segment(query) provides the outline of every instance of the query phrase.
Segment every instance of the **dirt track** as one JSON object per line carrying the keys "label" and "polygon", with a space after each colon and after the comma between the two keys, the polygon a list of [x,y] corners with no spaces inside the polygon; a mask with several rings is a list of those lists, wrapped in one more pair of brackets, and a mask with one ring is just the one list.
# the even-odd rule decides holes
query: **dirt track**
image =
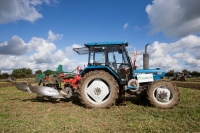
{"label": "dirt track", "polygon": [[14,84],[10,82],[6,83],[0,84],[0,88],[12,86],[14,86]]}
{"label": "dirt track", "polygon": [[[8,83],[0,83],[0,88],[13,86],[15,85],[11,82],[6,82]],[[31,82],[27,82],[30,84],[31,84]]]}
{"label": "dirt track", "polygon": [[196,83],[192,83],[186,82],[188,83],[184,82],[174,82],[178,87],[191,88],[195,89],[199,89],[200,91],[200,84]]}

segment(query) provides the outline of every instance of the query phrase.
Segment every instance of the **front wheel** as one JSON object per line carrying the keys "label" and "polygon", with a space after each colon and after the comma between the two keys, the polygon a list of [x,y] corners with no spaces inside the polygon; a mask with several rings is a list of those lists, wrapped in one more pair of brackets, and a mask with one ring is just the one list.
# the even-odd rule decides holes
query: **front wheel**
{"label": "front wheel", "polygon": [[148,99],[153,106],[165,109],[169,109],[172,108],[176,105],[177,105],[180,99],[180,94],[178,88],[173,83],[166,81],[155,81],[150,87],[147,91],[147,95]]}
{"label": "front wheel", "polygon": [[81,102],[85,107],[90,108],[109,108],[113,105],[115,104],[117,97],[118,99],[119,87],[116,81],[113,76],[112,76],[108,73],[102,70],[94,70],[96,71],[91,71],[83,76],[79,84],[78,94]]}

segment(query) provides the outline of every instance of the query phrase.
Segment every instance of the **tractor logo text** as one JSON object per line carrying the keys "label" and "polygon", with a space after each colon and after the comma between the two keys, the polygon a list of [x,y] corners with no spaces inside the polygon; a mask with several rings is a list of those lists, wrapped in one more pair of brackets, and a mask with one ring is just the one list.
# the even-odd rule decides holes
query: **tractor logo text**
{"label": "tractor logo text", "polygon": [[139,83],[144,82],[150,82],[154,81],[153,76],[153,74],[139,74],[141,75],[137,75],[137,78]]}

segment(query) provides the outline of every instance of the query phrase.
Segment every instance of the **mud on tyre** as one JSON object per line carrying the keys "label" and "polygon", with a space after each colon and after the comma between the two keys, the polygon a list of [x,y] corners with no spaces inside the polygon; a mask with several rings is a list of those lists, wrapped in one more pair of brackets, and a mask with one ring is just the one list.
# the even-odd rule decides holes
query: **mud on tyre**
{"label": "mud on tyre", "polygon": [[113,76],[112,77],[109,73],[102,70],[94,70],[96,71],[91,71],[84,75],[81,80],[78,87],[78,95],[81,102],[86,108],[109,108],[113,105],[115,104],[117,97],[118,99],[119,87],[116,81]]}

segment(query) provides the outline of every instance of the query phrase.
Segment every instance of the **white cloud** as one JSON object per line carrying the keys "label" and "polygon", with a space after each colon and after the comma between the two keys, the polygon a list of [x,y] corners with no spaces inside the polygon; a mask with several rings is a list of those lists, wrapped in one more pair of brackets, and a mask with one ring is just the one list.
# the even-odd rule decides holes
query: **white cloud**
{"label": "white cloud", "polygon": [[36,7],[40,5],[42,5],[42,3],[45,3],[49,5],[51,2],[55,3],[58,1],[54,0],[20,0],[0,0],[0,24],[3,24],[11,22],[15,22],[19,20],[23,20],[31,22],[37,21],[36,20],[44,17],[43,16],[41,13],[39,13]]}
{"label": "white cloud", "polygon": [[53,41],[62,39],[63,35],[61,34],[54,34],[50,29],[48,33],[48,37],[47,41],[49,42],[53,42]]}
{"label": "white cloud", "polygon": [[0,45],[0,54],[9,55],[21,55],[27,53],[30,49],[30,45],[26,45],[24,41],[20,38],[18,36],[14,36],[9,40],[11,41],[5,42],[1,42]]}
{"label": "white cloud", "polygon": [[44,54],[49,53],[50,55],[51,51],[52,51],[56,49],[56,47],[53,43],[49,42],[48,42],[44,39],[43,38],[39,38],[33,37],[27,45],[22,39],[17,36],[13,36],[8,42],[1,42],[0,45],[0,55],[21,55],[25,54],[30,51],[33,50],[35,50],[40,53]]}
{"label": "white cloud", "polygon": [[128,22],[124,24],[123,28],[124,30],[128,28],[129,26]]}
{"label": "white cloud", "polygon": [[198,0],[170,0],[166,1],[162,0],[153,0],[152,4],[147,6],[146,9],[150,22],[151,26],[151,33],[163,32],[166,36],[170,36],[183,37],[191,34],[200,33],[200,6],[200,1]]}
{"label": "white cloud", "polygon": [[[167,65],[166,69],[170,68],[174,68],[174,70],[179,69],[183,69],[194,70],[199,71],[200,63],[200,37],[191,34],[196,34],[200,33],[200,13],[199,15],[200,9],[200,0],[168,0],[167,2],[163,0],[153,0],[152,4],[151,4],[146,7],[146,11],[148,15],[150,21],[151,27],[151,33],[155,33],[162,32],[167,36],[178,37],[184,37],[179,40],[175,42],[171,43],[160,43],[156,41],[149,47],[149,52],[151,55],[151,59],[155,59],[153,64],[159,65],[160,64],[164,69],[166,64]],[[167,61],[168,65],[166,63]]]}
{"label": "white cloud", "polygon": [[178,59],[176,59],[172,57],[168,54],[163,57],[159,57],[153,58],[150,60],[150,66],[154,68],[159,67],[157,68],[162,68],[164,70],[178,70],[183,69],[182,65],[179,64]]}
{"label": "white cloud", "polygon": [[71,46],[69,46],[65,48],[67,56],[72,55],[73,54],[73,50]]}
{"label": "white cloud", "polygon": [[[31,57],[30,55],[30,59],[36,61],[37,64],[46,63],[52,63],[53,59],[52,61],[53,57],[52,54],[55,49],[56,51],[56,45],[51,42],[54,40],[55,40],[60,37],[60,34],[56,35],[51,31],[49,31],[50,35],[49,33],[48,39],[46,40],[43,38],[39,38],[33,37],[29,43],[32,47],[32,48],[36,50],[36,54],[35,52]],[[59,51],[58,50],[56,54],[63,54]],[[53,38],[52,39],[51,41],[48,41],[49,38]]]}
{"label": "white cloud", "polygon": [[48,5],[51,3],[58,3],[58,0],[43,0],[45,4],[46,3]]}
{"label": "white cloud", "polygon": [[195,53],[196,55],[196,59],[200,60],[200,52],[199,51]]}
{"label": "white cloud", "polygon": [[0,63],[0,70],[6,70],[14,68],[16,64],[15,63],[16,57],[14,56],[0,55],[0,61],[4,63]]}
{"label": "white cloud", "polygon": [[190,55],[191,57],[190,53],[186,52],[184,53],[176,53],[172,56],[175,58],[183,58],[184,59],[189,57]]}
{"label": "white cloud", "polygon": [[[67,58],[68,55],[73,54],[73,48],[83,47],[80,45],[76,44],[66,47],[65,51],[56,48],[56,45],[52,42],[48,42],[47,39],[35,37],[32,37],[30,41],[26,44],[22,39],[14,35],[8,42],[0,42],[0,63],[0,69],[3,73],[8,71],[12,72],[13,69],[20,68],[29,68],[33,70],[33,71],[41,69],[43,71],[47,69],[55,70],[59,64],[63,65],[63,69],[67,71],[71,71],[75,69],[79,64],[83,68],[84,65],[87,65],[87,57],[84,63],[83,54],[80,59],[75,59],[81,57],[80,56],[76,57],[71,56],[71,58]],[[149,63],[151,68],[155,68],[159,67],[166,71],[173,70],[182,71],[180,70],[186,69],[190,71],[199,71],[200,65],[199,55],[200,47],[200,37],[194,35],[190,35],[186,37],[179,40],[175,42],[169,43],[161,43],[156,41],[151,45],[148,46],[148,52],[150,55],[150,59]],[[136,66],[142,67],[143,63],[142,59],[142,55],[138,55]],[[137,53],[141,54],[145,51],[140,51]],[[24,54],[28,52],[28,55]]]}
{"label": "white cloud", "polygon": [[153,46],[150,46],[149,50],[151,54],[151,57],[163,57],[170,51],[165,50],[168,48],[168,44],[164,43],[160,43],[156,41],[151,45]]}
{"label": "white cloud", "polygon": [[[153,68],[159,67],[165,70],[165,71],[174,70],[181,71],[184,69],[186,69],[192,71],[199,71],[200,66],[200,62],[199,58],[200,54],[200,37],[192,35],[190,35],[177,41],[172,43],[160,43],[157,41],[156,41],[151,45],[148,46],[147,50],[150,56],[149,66]],[[138,57],[140,57],[137,62],[137,63],[139,67],[143,67],[143,65],[142,56],[139,55]],[[137,53],[144,53],[144,51],[141,51]]]}
{"label": "white cloud", "polygon": [[47,53],[52,51],[56,49],[56,46],[51,42],[46,41],[44,38],[41,38],[33,37],[28,44],[31,45],[32,50],[36,50],[38,52],[42,52]]}
{"label": "white cloud", "polygon": [[61,39],[62,38],[62,34],[54,34],[50,29],[48,38],[46,41],[44,38],[32,37],[30,41],[26,44],[22,39],[15,35],[7,42],[0,42],[0,55],[22,55],[34,50],[38,53],[36,53],[33,55],[36,59],[38,56],[38,60],[41,57],[40,61],[43,57],[44,57],[48,56],[52,51],[56,50],[56,47],[54,43],[51,43],[55,40]]}
{"label": "white cloud", "polygon": [[[70,58],[71,59],[66,58],[67,53],[66,53],[61,50],[56,48],[56,46],[53,42],[49,42],[48,39],[40,38],[36,37],[32,37],[30,41],[26,44],[22,39],[16,36],[14,36],[7,42],[1,42],[0,45],[0,62],[4,62],[0,64],[0,69],[2,72],[7,72],[11,73],[13,69],[22,68],[29,68],[34,71],[41,69],[43,71],[48,69],[55,70],[58,66],[59,65],[63,65],[63,69],[67,71],[71,71],[75,69],[78,65],[78,64],[77,60]],[[77,44],[73,44],[72,46],[69,46],[71,49],[77,47],[83,47]],[[57,36],[55,35],[52,31],[48,33],[51,33],[48,38],[53,35]],[[58,36],[52,40],[56,40]]]}
{"label": "white cloud", "polygon": [[149,49],[152,53],[152,57],[159,57],[164,56],[168,53],[186,52],[189,51],[195,53],[196,57],[197,57],[199,52],[198,52],[200,49],[200,37],[194,35],[190,35],[188,36],[183,38],[175,42],[167,44],[168,43],[160,43],[156,41],[152,44],[153,45],[149,47]]}
{"label": "white cloud", "polygon": [[56,51],[52,56],[53,60],[56,61],[62,61],[64,59],[62,58],[66,56],[64,52],[59,49],[59,50]]}
{"label": "white cloud", "polygon": [[189,67],[195,69],[197,70],[195,71],[198,71],[200,66],[200,60],[196,59],[195,58],[192,54],[193,53],[186,52],[184,53],[178,53],[173,56],[173,57],[178,58],[182,58],[182,59],[185,63],[186,67],[189,68]]}
{"label": "white cloud", "polygon": [[74,51],[73,52],[73,48],[78,48],[83,47],[83,46],[76,44],[71,45],[73,46],[69,46],[65,48],[67,56],[68,56],[72,55]]}
{"label": "white cloud", "polygon": [[73,48],[80,48],[84,46],[82,46],[77,44],[73,44],[72,47]]}

